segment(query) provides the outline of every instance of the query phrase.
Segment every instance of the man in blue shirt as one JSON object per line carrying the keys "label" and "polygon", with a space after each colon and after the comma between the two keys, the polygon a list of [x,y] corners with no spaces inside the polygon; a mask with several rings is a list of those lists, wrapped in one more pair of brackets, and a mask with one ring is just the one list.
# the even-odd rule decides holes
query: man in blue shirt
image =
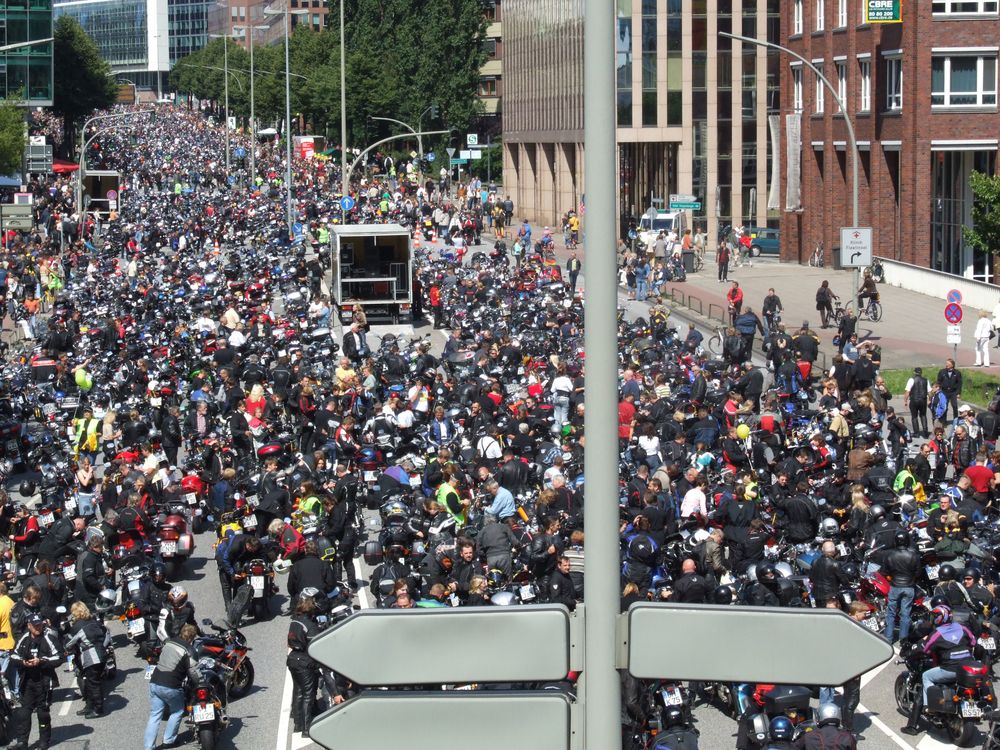
{"label": "man in blue shirt", "polygon": [[527,218],[525,218],[518,234],[525,248],[530,250],[531,246],[531,240],[532,230],[529,222]]}
{"label": "man in blue shirt", "polygon": [[486,489],[493,497],[493,503],[485,510],[500,521],[514,516],[516,512],[516,505],[512,493],[508,490],[500,485],[495,479],[490,479],[486,485]]}

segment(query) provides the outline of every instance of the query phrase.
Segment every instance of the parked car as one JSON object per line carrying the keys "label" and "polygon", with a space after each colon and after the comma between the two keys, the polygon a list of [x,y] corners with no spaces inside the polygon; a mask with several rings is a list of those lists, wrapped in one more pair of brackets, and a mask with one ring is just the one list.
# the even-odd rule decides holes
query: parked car
{"label": "parked car", "polygon": [[749,230],[751,241],[751,254],[756,257],[763,254],[770,255],[780,255],[780,230],[776,229],[760,227],[751,227]]}

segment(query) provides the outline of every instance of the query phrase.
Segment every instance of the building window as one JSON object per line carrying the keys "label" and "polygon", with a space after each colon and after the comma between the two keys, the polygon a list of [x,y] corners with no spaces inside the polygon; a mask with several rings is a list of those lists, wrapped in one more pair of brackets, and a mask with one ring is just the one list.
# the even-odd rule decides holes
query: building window
{"label": "building window", "polygon": [[793,35],[801,35],[803,32],[803,0],[794,0],[793,13]]}
{"label": "building window", "polygon": [[497,39],[493,38],[483,39],[481,45],[483,50],[488,58],[492,59],[496,57],[497,47]]}
{"label": "building window", "polygon": [[815,82],[815,113],[820,114],[824,113],[825,97],[825,87],[821,77],[824,72],[824,66],[821,64],[815,64],[815,66],[818,71]]}
{"label": "building window", "polygon": [[901,111],[903,104],[903,80],[902,57],[891,57],[885,59],[886,86],[885,95],[886,93],[885,105],[886,111]]}
{"label": "building window", "polygon": [[837,88],[838,96],[845,106],[847,105],[847,69],[846,62],[836,62],[837,80]]}
{"label": "building window", "polygon": [[995,106],[997,102],[996,84],[997,56],[993,55],[959,55],[934,57],[932,63],[932,105],[938,107],[961,106]]}
{"label": "building window", "polygon": [[801,66],[792,66],[792,73],[793,103],[793,110],[800,113],[803,109],[803,75]]}
{"label": "building window", "polygon": [[871,110],[871,64],[870,60],[859,60],[860,72],[859,105],[859,111],[866,112]]}
{"label": "building window", "polygon": [[479,95],[485,97],[493,97],[497,96],[497,78],[481,78],[479,84]]}
{"label": "building window", "polygon": [[844,28],[847,26],[848,12],[848,4],[847,0],[838,0],[838,15],[837,28]]}
{"label": "building window", "polygon": [[997,14],[1000,4],[997,0],[932,0],[932,13],[938,15],[948,15]]}
{"label": "building window", "polygon": [[815,31],[823,31],[825,28],[825,0],[816,0],[816,20]]}

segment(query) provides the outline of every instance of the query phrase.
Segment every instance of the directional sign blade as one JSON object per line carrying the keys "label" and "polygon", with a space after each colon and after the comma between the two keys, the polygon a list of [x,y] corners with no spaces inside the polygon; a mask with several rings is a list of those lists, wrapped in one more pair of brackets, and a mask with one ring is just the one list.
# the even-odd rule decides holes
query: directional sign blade
{"label": "directional sign blade", "polygon": [[[826,609],[799,610],[753,607],[730,607],[706,605],[638,603],[631,606],[628,612],[628,667],[631,674],[642,679],[669,678],[685,680],[817,685],[839,685],[892,658],[893,650],[888,641],[837,611]],[[696,646],[702,643],[714,644],[708,652]]]}
{"label": "directional sign blade", "polygon": [[[522,682],[564,679],[570,668],[570,619],[568,611],[560,605],[541,605],[528,608],[472,607],[457,609],[367,610],[355,614],[316,638],[309,646],[309,654],[313,659],[363,685],[401,685],[473,682]],[[469,637],[489,645],[489,649],[469,648]]]}
{"label": "directional sign blade", "polygon": [[[569,697],[558,691],[516,691],[408,692],[365,691],[362,695],[337,706],[316,718],[310,726],[309,733],[312,740],[332,750],[370,750],[374,746],[390,748],[414,746],[414,728],[432,726],[433,746],[442,749],[471,747],[480,750],[569,750],[571,734]],[[501,721],[499,717],[511,717],[511,721]]]}

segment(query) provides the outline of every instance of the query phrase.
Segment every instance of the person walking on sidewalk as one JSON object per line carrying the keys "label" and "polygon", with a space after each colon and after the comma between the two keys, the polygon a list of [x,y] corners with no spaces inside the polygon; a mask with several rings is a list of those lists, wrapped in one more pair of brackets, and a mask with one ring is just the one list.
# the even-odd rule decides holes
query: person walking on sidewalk
{"label": "person walking on sidewalk", "polygon": [[996,335],[993,328],[993,324],[988,312],[984,311],[980,311],[974,335],[975,345],[976,366],[981,366],[990,367],[989,343],[991,338]]}
{"label": "person walking on sidewalk", "polygon": [[996,347],[1000,349],[1000,301],[998,301],[994,307],[992,313],[992,321],[994,330],[998,334],[996,338]]}
{"label": "person walking on sidewalk", "polygon": [[729,245],[725,239],[719,243],[717,253],[718,275],[718,279],[720,283],[728,281],[728,275],[730,259],[730,254]]}
{"label": "person walking on sidewalk", "polygon": [[829,321],[833,313],[832,302],[840,298],[831,290],[828,280],[823,280],[815,295],[816,303],[816,310],[820,312],[821,316],[821,328],[825,329],[829,327]]}
{"label": "person walking on sidewalk", "polygon": [[739,285],[739,281],[733,281],[731,287],[726,296],[731,324],[735,323],[736,318],[740,315],[743,302],[743,292]]}
{"label": "person walking on sidewalk", "polygon": [[569,278],[569,284],[571,293],[575,294],[578,278],[582,265],[575,252],[573,252],[567,261],[566,268]]}
{"label": "person walking on sidewalk", "polygon": [[[962,373],[956,369],[955,361],[950,358],[946,360],[945,368],[939,370],[936,381],[945,397],[947,404],[951,406],[953,418],[956,419],[959,417],[958,410],[958,399],[961,398],[962,386]],[[947,417],[947,406],[941,416]]]}
{"label": "person walking on sidewalk", "polygon": [[929,382],[922,374],[922,367],[915,367],[912,376],[907,382],[904,391],[904,405],[909,407],[911,418],[911,431],[916,436],[929,437],[927,415],[929,391]]}

